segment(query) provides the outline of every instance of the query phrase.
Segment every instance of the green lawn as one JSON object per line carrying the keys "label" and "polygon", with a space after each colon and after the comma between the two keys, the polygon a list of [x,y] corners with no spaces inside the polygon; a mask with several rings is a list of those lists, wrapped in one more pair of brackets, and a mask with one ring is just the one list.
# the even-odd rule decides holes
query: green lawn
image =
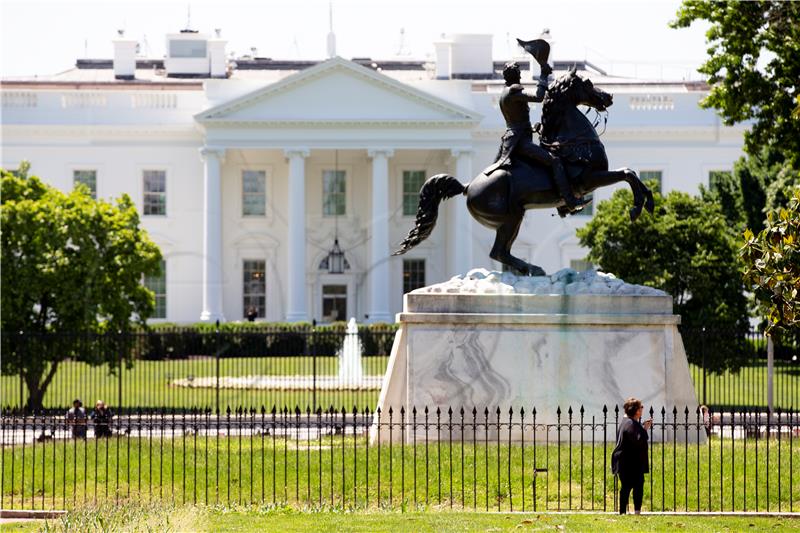
{"label": "green lawn", "polygon": [[[160,361],[137,361],[133,367],[122,371],[122,395],[119,376],[109,375],[106,367],[93,367],[84,363],[72,362],[62,363],[45,397],[45,406],[66,409],[75,397],[81,397],[88,406],[102,398],[116,408],[186,408],[198,406],[215,408],[218,402],[223,411],[226,406],[254,408],[277,406],[324,407],[375,407],[379,390],[321,391],[271,390],[220,389],[218,401],[214,388],[183,388],[169,385],[173,380],[216,375],[216,360],[212,358]],[[728,372],[718,375],[708,375],[706,379],[706,404],[714,406],[766,407],[766,363],[742,368],[738,374]],[[221,376],[274,375],[312,375],[316,366],[317,375],[337,375],[338,363],[337,357],[272,357],[268,358],[223,358],[219,362]],[[785,409],[800,406],[800,365],[776,364],[775,383],[775,406]],[[16,376],[3,375],[0,379],[0,389],[3,405],[18,405],[20,400],[20,379]],[[383,375],[388,361],[387,356],[368,356],[361,359],[365,375]],[[703,381],[701,368],[689,365],[699,401],[703,404]]]}
{"label": "green lawn", "polygon": [[[395,508],[415,509],[430,508],[508,511],[513,510],[601,510],[614,508],[614,483],[606,461],[612,447],[574,445],[571,454],[567,445],[507,446],[474,444],[460,441],[400,446],[368,446],[367,437],[336,436],[308,442],[269,436],[160,438],[156,432],[153,439],[118,437],[103,440],[48,442],[2,450],[2,508],[67,508],[122,499],[211,504],[286,504],[297,508],[322,507],[349,509]],[[789,442],[770,439],[770,453],[767,457],[767,441],[760,438],[757,456],[754,440],[738,441],[711,439],[704,445],[652,445],[653,466],[645,487],[645,509],[662,510],[800,510],[800,438]],[[533,478],[532,467],[548,469]]]}
{"label": "green lawn", "polygon": [[471,531],[530,531],[553,530],[559,531],[672,532],[676,530],[694,532],[721,531],[791,531],[800,527],[800,519],[781,517],[682,516],[585,514],[518,514],[471,512],[392,512],[378,511],[366,512],[312,511],[300,512],[279,508],[245,508],[141,506],[127,504],[122,506],[91,507],[72,512],[60,519],[43,522],[4,524],[4,531],[26,532],[43,531],[81,532],[88,531],[139,531],[252,532],[273,531],[305,533],[310,531],[319,532],[389,532],[393,533],[414,532],[428,532],[441,533]]}
{"label": "green lawn", "polygon": [[[131,369],[123,370],[121,377],[108,374],[107,366],[95,367],[79,362],[66,362],[61,364],[45,396],[44,407],[68,408],[74,398],[80,397],[88,407],[98,399],[103,399],[114,408],[122,407],[135,409],[156,407],[187,408],[198,406],[214,408],[217,404],[216,390],[212,388],[193,388],[170,386],[172,380],[215,376],[217,362],[213,357],[160,361],[137,361]],[[228,406],[255,408],[277,406],[302,407],[317,405],[326,408],[332,405],[338,408],[345,406],[349,409],[354,405],[373,408],[377,403],[379,390],[317,391],[315,395],[309,390],[272,390],[220,389],[219,394],[219,406],[222,411]],[[280,376],[315,374],[333,376],[338,374],[338,359],[334,357],[272,357],[268,358],[224,358],[219,360],[219,375],[225,376],[269,375]],[[20,379],[16,376],[3,375],[0,383],[3,405],[18,405],[20,396]],[[367,375],[383,375],[388,361],[387,356],[367,356],[362,358],[363,372]],[[119,390],[120,380],[122,387],[121,404]]]}

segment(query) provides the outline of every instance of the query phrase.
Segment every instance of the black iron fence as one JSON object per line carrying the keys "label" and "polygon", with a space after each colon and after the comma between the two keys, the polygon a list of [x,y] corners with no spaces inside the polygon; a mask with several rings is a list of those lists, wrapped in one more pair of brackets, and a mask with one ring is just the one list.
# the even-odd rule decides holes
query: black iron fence
{"label": "black iron fence", "polygon": [[[288,409],[229,410],[217,415],[208,410],[132,413],[114,418],[107,429],[102,422],[72,423],[63,417],[4,411],[0,420],[1,459],[0,468],[0,507],[7,509],[62,509],[103,501],[151,499],[197,504],[286,504],[301,507],[370,508],[413,508],[430,507],[504,511],[575,510],[616,510],[617,483],[610,471],[610,457],[620,416],[619,408],[592,414],[570,408],[547,414],[522,408],[509,410],[465,408],[395,410],[381,411]],[[654,424],[649,433],[650,472],[645,479],[644,511],[796,511],[800,500],[800,422],[796,413],[703,413],[698,409],[649,409]]]}
{"label": "black iron fence", "polygon": [[[0,382],[2,405],[19,408],[24,406],[64,411],[78,397],[90,404],[101,398],[120,412],[167,408],[186,411],[194,406],[219,410],[230,404],[248,409],[266,405],[299,405],[302,409],[344,405],[375,406],[396,331],[395,327],[363,328],[350,335],[344,329],[294,328],[245,329],[241,331],[181,329],[124,334],[52,335],[9,333],[2,335],[3,372]],[[735,333],[720,330],[683,328],[682,334],[699,403],[718,409],[767,408],[768,402],[767,342],[759,332]],[[787,410],[800,405],[800,367],[796,346],[777,344],[773,372],[773,407]],[[39,403],[31,400],[31,390],[14,362],[26,358],[44,361],[40,382],[56,360],[57,367]],[[725,359],[734,361],[735,370],[715,371]]]}

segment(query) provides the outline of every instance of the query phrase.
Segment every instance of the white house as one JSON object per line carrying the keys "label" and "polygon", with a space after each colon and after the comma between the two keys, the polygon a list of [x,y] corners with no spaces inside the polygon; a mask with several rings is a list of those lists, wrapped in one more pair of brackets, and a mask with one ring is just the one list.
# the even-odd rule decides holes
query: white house
{"label": "white house", "polygon": [[[470,219],[462,198],[443,203],[434,235],[406,256],[390,257],[390,252],[413,225],[418,190],[426,177],[445,171],[466,182],[493,160],[504,126],[497,102],[503,83],[499,73],[504,62],[491,59],[491,36],[457,34],[435,44],[436,62],[331,58],[320,61],[286,61],[249,57],[227,60],[224,39],[190,31],[167,35],[167,58],[154,60],[138,58],[136,42],[121,35],[114,42],[114,60],[79,60],[73,69],[55,75],[2,80],[2,166],[14,169],[23,159],[32,162],[32,172],[65,191],[83,181],[102,199],[128,193],[140,208],[143,225],[162,250],[165,261],[164,277],[145,281],[158,293],[158,319],[176,322],[240,320],[252,306],[263,321],[327,320],[354,316],[359,320],[390,321],[401,308],[403,292],[478,267],[500,268],[487,256],[494,235]],[[603,138],[612,168],[627,166],[661,182],[661,189],[696,192],[712,171],[729,171],[742,150],[742,128],[724,127],[714,113],[697,107],[708,88],[703,82],[672,82],[614,78],[588,62],[578,61],[579,72],[616,96]],[[574,230],[591,217],[591,210],[564,220],[545,210],[528,212],[513,253],[550,271],[569,266],[585,268],[585,252],[578,244]],[[343,273],[329,273],[328,255],[337,238],[348,264]],[[609,197],[613,190],[598,190],[594,201]],[[556,74],[574,63],[555,61]]]}

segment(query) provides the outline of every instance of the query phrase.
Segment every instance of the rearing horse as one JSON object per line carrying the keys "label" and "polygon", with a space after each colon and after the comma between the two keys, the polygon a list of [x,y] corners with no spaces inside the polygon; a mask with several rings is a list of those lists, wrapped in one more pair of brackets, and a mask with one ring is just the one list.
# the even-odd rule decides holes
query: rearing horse
{"label": "rearing horse", "polygon": [[[544,270],[511,255],[511,247],[517,237],[526,209],[558,208],[563,217],[565,207],[563,199],[555,187],[548,168],[528,161],[515,154],[512,158],[510,168],[500,168],[487,175],[485,170],[466,185],[449,175],[441,174],[429,178],[421,189],[415,225],[393,255],[403,254],[417,245],[430,235],[436,223],[439,203],[443,200],[461,194],[467,195],[467,209],[477,221],[496,232],[495,241],[489,256],[523,275],[544,276]],[[612,95],[593,86],[592,82],[577,75],[573,69],[550,85],[543,103],[542,113],[541,144],[561,156],[575,194],[582,196],[599,188],[623,181],[628,183],[633,192],[634,204],[630,211],[631,221],[636,220],[644,208],[653,213],[653,195],[631,168],[608,170],[608,159],[594,126],[576,106],[583,105],[602,111],[612,104]]]}

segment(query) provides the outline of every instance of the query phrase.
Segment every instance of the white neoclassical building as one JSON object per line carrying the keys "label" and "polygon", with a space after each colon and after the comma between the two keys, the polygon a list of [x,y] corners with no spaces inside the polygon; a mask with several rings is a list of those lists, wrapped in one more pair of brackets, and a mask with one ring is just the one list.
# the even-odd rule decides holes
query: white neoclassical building
{"label": "white neoclassical building", "polygon": [[[466,182],[493,160],[504,126],[497,102],[503,83],[499,72],[506,59],[492,60],[490,35],[454,35],[435,44],[436,62],[333,57],[318,61],[283,61],[257,57],[227,58],[223,38],[187,31],[167,36],[167,58],[155,60],[137,57],[137,43],[122,36],[115,40],[112,60],[79,60],[74,68],[56,75],[2,80],[2,166],[13,170],[23,160],[31,161],[31,172],[65,191],[85,182],[98,198],[114,198],[126,192],[139,207],[143,225],[162,250],[165,262],[161,278],[144,280],[157,293],[157,321],[240,320],[250,311],[267,321],[333,320],[355,317],[360,321],[390,321],[401,308],[403,292],[479,267],[500,268],[487,256],[494,235],[470,219],[462,198],[443,203],[434,235],[405,256],[391,257],[391,251],[413,225],[418,191],[425,178],[444,171]],[[612,167],[629,166],[647,178],[659,179],[662,192],[675,189],[693,192],[714,172],[729,171],[742,150],[742,129],[723,126],[714,113],[697,107],[708,88],[701,82],[666,82],[611,77],[588,62],[555,62],[556,73],[576,63],[580,72],[616,96],[603,138]],[[529,211],[513,253],[550,271],[565,267],[587,267],[574,231],[592,216],[589,208],[582,215],[561,219],[552,211]],[[338,274],[329,256],[336,240],[345,257],[344,268]],[[595,202],[608,197],[613,189],[596,191]]]}

